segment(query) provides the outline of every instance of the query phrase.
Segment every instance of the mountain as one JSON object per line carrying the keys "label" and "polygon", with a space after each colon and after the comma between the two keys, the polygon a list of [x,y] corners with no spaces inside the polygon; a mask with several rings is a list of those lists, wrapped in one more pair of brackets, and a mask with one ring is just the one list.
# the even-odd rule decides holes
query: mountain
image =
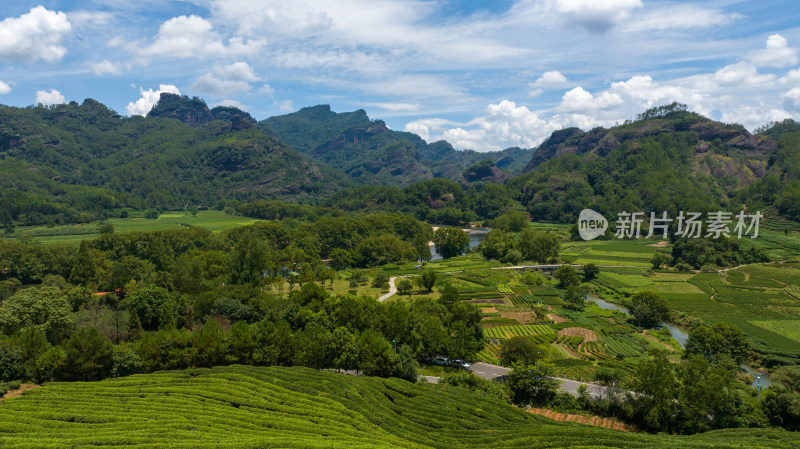
{"label": "mountain", "polygon": [[[613,128],[596,128],[587,132],[572,128],[556,131],[540,145],[521,175],[509,183],[509,187],[527,207],[534,220],[572,221],[583,208],[590,208],[612,216],[621,211],[669,212],[674,218],[679,210],[692,211],[738,210],[742,207],[766,207],[776,204],[790,185],[785,186],[771,198],[758,198],[754,195],[741,195],[752,186],[761,186],[765,179],[780,179],[793,182],[797,193],[798,157],[800,131],[788,124],[782,138],[787,144],[779,144],[774,134],[768,131],[753,135],[740,125],[724,124],[687,111],[685,105],[673,104],[646,111],[634,120]],[[779,167],[792,164],[793,170],[787,167],[780,173]]]}
{"label": "mountain", "polygon": [[[354,184],[336,170],[292,150],[277,139],[260,131],[250,115],[235,108],[219,107],[209,110],[201,100],[163,93],[161,99],[148,117],[124,118],[94,100],[47,107],[0,107],[0,185],[3,201],[8,200],[8,193],[45,196],[49,201],[67,208],[72,204],[56,186],[88,186],[84,191],[113,197],[115,201],[107,201],[107,209],[123,206],[159,207],[174,210],[191,205],[207,206],[231,200],[246,201],[275,198],[292,200],[329,195]],[[7,174],[20,166],[48,182],[21,182]],[[12,221],[33,225],[40,221],[36,216],[22,212],[12,212]]]}
{"label": "mountain", "polygon": [[532,151],[515,148],[497,152],[481,153],[473,151],[457,151],[445,140],[429,144],[415,134],[390,130],[382,120],[371,120],[363,110],[341,113],[332,112],[327,104],[302,109],[294,113],[269,118],[259,123],[263,130],[274,135],[297,151],[307,154],[334,167],[342,170],[354,179],[364,184],[406,186],[418,181],[439,177],[453,180],[468,184],[463,174],[469,167],[485,159],[493,160],[498,170],[503,170],[510,174],[518,173],[531,156]]}

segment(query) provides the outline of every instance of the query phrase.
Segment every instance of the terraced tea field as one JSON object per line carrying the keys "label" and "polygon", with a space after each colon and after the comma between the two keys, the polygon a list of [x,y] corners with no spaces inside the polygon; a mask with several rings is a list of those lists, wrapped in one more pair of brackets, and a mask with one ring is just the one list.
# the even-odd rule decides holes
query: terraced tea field
{"label": "terraced tea field", "polygon": [[518,409],[492,397],[445,385],[413,384],[401,380],[351,376],[302,368],[232,367],[156,373],[90,383],[54,383],[0,403],[0,446],[14,448],[84,447],[183,448],[255,448],[278,447],[307,448],[525,448],[537,447],[716,448],[790,448],[796,443],[796,434],[772,429],[725,430],[688,437],[636,434],[572,423],[559,423]]}

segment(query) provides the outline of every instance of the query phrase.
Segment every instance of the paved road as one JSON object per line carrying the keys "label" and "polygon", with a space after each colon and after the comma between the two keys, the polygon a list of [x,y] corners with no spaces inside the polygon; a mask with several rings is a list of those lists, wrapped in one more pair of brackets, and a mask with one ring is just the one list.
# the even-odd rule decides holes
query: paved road
{"label": "paved road", "polygon": [[390,288],[388,293],[378,298],[378,302],[382,302],[397,293],[396,285],[395,284],[395,280],[399,277],[391,277],[389,281],[389,286]]}
{"label": "paved road", "polygon": [[[578,395],[578,390],[581,385],[585,385],[589,394],[592,396],[604,395],[606,392],[606,388],[599,385],[590,383],[561,378],[555,378],[561,382],[561,389],[577,397]],[[470,370],[475,374],[485,379],[495,379],[506,375],[511,372],[510,368],[479,362],[472,364]]]}

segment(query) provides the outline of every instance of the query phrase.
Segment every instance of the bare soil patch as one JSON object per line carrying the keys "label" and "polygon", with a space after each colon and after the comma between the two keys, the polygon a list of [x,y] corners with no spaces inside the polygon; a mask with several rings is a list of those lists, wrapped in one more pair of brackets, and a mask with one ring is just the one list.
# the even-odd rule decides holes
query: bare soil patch
{"label": "bare soil patch", "polygon": [[525,324],[536,321],[536,320],[532,312],[528,311],[503,311],[499,314],[504,318],[514,319],[521,324]]}
{"label": "bare soil patch", "polygon": [[547,318],[555,322],[556,323],[566,322],[571,321],[568,319],[560,316],[556,314],[546,314]]}
{"label": "bare soil patch", "polygon": [[633,428],[623,423],[612,418],[605,418],[597,416],[589,416],[570,414],[564,414],[547,409],[535,408],[525,410],[529,413],[540,415],[556,421],[569,422],[573,422],[620,431],[629,432],[635,431]]}
{"label": "bare soil patch", "polygon": [[494,313],[498,313],[498,311],[496,308],[492,307],[484,307],[486,308],[482,308],[482,313],[485,314]]}
{"label": "bare soil patch", "polygon": [[25,392],[30,390],[35,389],[40,387],[40,385],[32,384],[21,384],[20,388],[15,390],[11,390],[4,394],[0,400],[4,400],[10,398],[19,397]]}
{"label": "bare soil patch", "polygon": [[583,337],[584,342],[597,341],[597,334],[592,330],[579,327],[572,327],[563,329],[558,332],[558,336],[579,336]]}
{"label": "bare soil patch", "polygon": [[647,246],[659,248],[664,248],[668,246],[669,245],[669,241],[663,240],[665,241],[660,241],[656,243],[645,245]]}

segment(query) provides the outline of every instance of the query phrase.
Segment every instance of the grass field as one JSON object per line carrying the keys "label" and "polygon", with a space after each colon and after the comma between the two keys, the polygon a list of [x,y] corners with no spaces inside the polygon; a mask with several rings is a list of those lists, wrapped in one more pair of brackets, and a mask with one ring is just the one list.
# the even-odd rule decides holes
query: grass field
{"label": "grass field", "polygon": [[256,448],[279,447],[308,448],[522,448],[538,447],[715,448],[789,448],[796,444],[796,434],[774,429],[747,429],[718,431],[687,437],[630,433],[571,423],[560,423],[529,413],[491,397],[453,387],[317,371],[305,368],[232,367],[156,373],[90,383],[55,383],[0,403],[0,446],[12,448],[88,447],[181,448]]}
{"label": "grass field", "polygon": [[[259,220],[238,216],[228,215],[220,211],[199,211],[195,217],[187,212],[164,212],[156,219],[134,218],[108,218],[105,222],[113,225],[116,232],[151,231],[184,228],[188,226],[201,227],[216,232],[254,223]],[[92,239],[99,235],[100,222],[82,224],[50,227],[44,226],[18,228],[13,238],[28,236],[43,243],[77,243],[83,240]]]}

